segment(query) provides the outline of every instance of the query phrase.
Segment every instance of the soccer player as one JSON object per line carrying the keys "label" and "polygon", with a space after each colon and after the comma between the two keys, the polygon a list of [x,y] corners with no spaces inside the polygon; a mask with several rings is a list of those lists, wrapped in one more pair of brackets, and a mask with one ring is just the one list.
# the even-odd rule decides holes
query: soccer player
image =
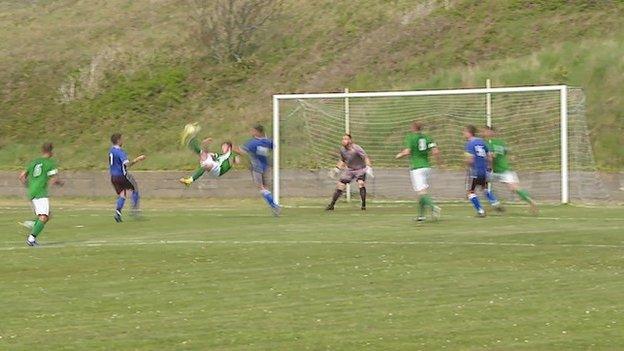
{"label": "soccer player", "polygon": [[253,181],[259,190],[275,216],[279,216],[281,212],[281,208],[274,200],[272,195],[267,186],[267,181],[269,166],[269,154],[273,147],[273,141],[267,138],[264,131],[264,127],[260,124],[256,124],[251,128],[250,133],[252,138],[245,143],[242,148],[235,147],[235,151],[240,154],[245,154],[249,155],[251,163]]}
{"label": "soccer player", "polygon": [[32,229],[26,240],[26,244],[30,246],[34,246],[38,245],[37,238],[44,228],[45,224],[49,221],[50,215],[48,192],[48,184],[51,183],[61,187],[63,183],[58,176],[58,171],[55,160],[52,158],[53,154],[53,147],[52,143],[45,143],[42,147],[42,156],[35,159],[29,163],[26,169],[18,176],[21,183],[28,186],[28,195],[31,200],[35,214],[37,217],[34,222],[25,222],[24,225]]}
{"label": "soccer player", "polygon": [[139,193],[139,189],[135,179],[127,170],[130,167],[146,158],[146,155],[141,155],[130,161],[122,148],[123,142],[122,135],[118,133],[114,133],[110,138],[112,146],[109,152],[109,166],[111,178],[111,182],[118,196],[116,203],[116,208],[114,216],[115,221],[119,223],[122,222],[122,210],[124,206],[128,190],[132,192],[131,196],[133,212],[134,216],[138,214],[140,197]]}
{"label": "soccer player", "polygon": [[361,210],[366,210],[366,189],[365,185],[366,175],[372,175],[371,161],[362,147],[354,143],[350,134],[345,134],[342,138],[340,152],[340,159],[335,168],[336,172],[343,172],[337,185],[330,204],[324,209],[327,211],[333,211],[335,204],[345,190],[346,185],[356,180],[358,185],[361,199]]}
{"label": "soccer player", "polygon": [[200,143],[197,138],[196,135],[199,130],[199,126],[195,130],[190,133],[183,134],[183,143],[186,143],[189,149],[199,156],[199,163],[200,165],[192,176],[180,179],[179,181],[187,186],[189,186],[206,172],[207,172],[214,177],[219,177],[225,174],[232,168],[234,164],[239,163],[239,159],[233,151],[233,144],[229,141],[224,141],[221,145],[221,154],[217,153],[211,153],[205,150],[202,146],[210,144],[213,140],[210,138],[206,138]]}
{"label": "soccer player", "polygon": [[505,184],[509,190],[517,193],[521,199],[529,204],[532,213],[537,214],[538,210],[536,202],[531,198],[528,192],[524,189],[520,188],[518,176],[512,169],[509,164],[507,156],[509,150],[505,142],[501,139],[497,138],[497,134],[493,127],[487,126],[482,131],[483,137],[487,140],[488,144],[489,152],[492,158],[492,180],[495,180]]}
{"label": "soccer player", "polygon": [[419,195],[419,215],[416,220],[421,221],[425,221],[425,208],[431,208],[433,218],[438,219],[441,213],[441,208],[435,205],[433,201],[427,192],[429,185],[428,183],[431,171],[431,167],[429,158],[430,154],[434,156],[438,165],[442,164],[441,163],[440,153],[436,143],[428,136],[422,133],[423,125],[415,120],[411,127],[412,132],[405,137],[405,148],[395,156],[396,160],[410,155],[410,173],[413,190]]}
{"label": "soccer player", "polygon": [[491,205],[497,210],[501,210],[500,204],[492,192],[488,188],[488,183],[487,176],[491,161],[491,156],[487,144],[483,139],[476,137],[477,128],[472,125],[468,125],[463,129],[463,134],[467,141],[465,148],[465,161],[469,169],[469,175],[466,187],[468,197],[476,210],[478,216],[485,217],[485,211],[481,205],[478,197],[474,190],[478,187],[481,187]]}

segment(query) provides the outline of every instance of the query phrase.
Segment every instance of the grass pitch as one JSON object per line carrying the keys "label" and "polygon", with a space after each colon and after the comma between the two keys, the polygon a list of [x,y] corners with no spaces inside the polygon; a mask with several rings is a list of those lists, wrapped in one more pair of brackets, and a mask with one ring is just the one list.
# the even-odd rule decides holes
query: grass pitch
{"label": "grass pitch", "polygon": [[26,231],[15,222],[33,217],[23,200],[0,200],[0,305],[0,349],[21,350],[43,349],[86,350],[455,350],[556,350],[617,349],[624,345],[623,291],[624,219],[622,207],[590,208],[567,206],[544,207],[539,218],[530,217],[524,207],[510,207],[506,214],[474,219],[469,203],[445,205],[442,222],[414,224],[414,205],[372,205],[366,213],[342,203],[334,213],[324,213],[320,202],[298,202],[299,207],[285,209],[282,218],[271,218],[261,201],[145,200],[144,220],[116,224],[112,218],[112,201],[52,200],[54,216],[40,238],[42,248],[27,248],[24,243]]}

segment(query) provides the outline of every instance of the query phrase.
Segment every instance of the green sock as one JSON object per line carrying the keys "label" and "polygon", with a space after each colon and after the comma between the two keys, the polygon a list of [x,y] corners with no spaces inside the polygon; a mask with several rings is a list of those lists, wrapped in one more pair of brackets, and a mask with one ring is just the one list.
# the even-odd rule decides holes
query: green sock
{"label": "green sock", "polygon": [[203,167],[199,167],[191,177],[192,177],[193,181],[197,180],[198,179],[203,175],[205,171]]}
{"label": "green sock", "polygon": [[34,224],[33,228],[32,229],[32,234],[35,238],[36,237],[40,234],[43,229],[45,225],[46,224],[38,219],[37,219]]}
{"label": "green sock", "polygon": [[419,200],[419,217],[424,217],[425,209],[425,201],[423,197],[421,196]]}
{"label": "green sock", "polygon": [[528,191],[527,191],[523,189],[520,189],[515,192],[520,196],[520,197],[522,200],[528,203],[529,203],[532,201],[529,195]]}
{"label": "green sock", "polygon": [[430,196],[428,195],[422,195],[421,198],[422,202],[424,205],[425,206],[432,208],[434,207],[434,203]]}
{"label": "green sock", "polygon": [[201,147],[200,143],[195,136],[193,138],[189,140],[188,145],[189,149],[193,151],[194,153],[199,154],[200,154],[202,150]]}

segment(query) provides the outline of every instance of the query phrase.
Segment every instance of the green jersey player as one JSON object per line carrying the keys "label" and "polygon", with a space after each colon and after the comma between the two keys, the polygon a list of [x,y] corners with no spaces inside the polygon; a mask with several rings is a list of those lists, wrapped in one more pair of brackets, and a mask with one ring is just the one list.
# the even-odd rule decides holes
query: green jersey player
{"label": "green jersey player", "polygon": [[419,212],[418,221],[425,221],[425,208],[431,208],[432,214],[435,219],[439,218],[441,211],[440,207],[436,206],[427,192],[429,185],[429,180],[431,172],[431,166],[429,158],[431,153],[435,158],[439,166],[441,163],[440,153],[437,145],[432,138],[422,132],[423,126],[420,122],[413,122],[410,133],[405,137],[405,148],[395,156],[396,160],[410,155],[410,176],[413,189],[419,196]]}
{"label": "green jersey player", "polygon": [[221,144],[221,153],[210,153],[203,148],[213,141],[209,138],[205,139],[200,143],[196,136],[200,129],[197,124],[190,124],[194,128],[185,127],[185,131],[182,136],[182,142],[188,146],[193,152],[199,156],[199,166],[195,173],[189,177],[178,179],[182,184],[189,186],[206,172],[215,177],[219,177],[231,170],[234,164],[239,163],[239,158],[233,151],[233,146],[231,142],[226,141]]}
{"label": "green jersey player", "polygon": [[48,192],[48,184],[52,183],[60,186],[64,183],[57,177],[58,170],[55,162],[52,158],[53,154],[53,145],[50,143],[45,143],[42,148],[42,156],[35,159],[29,163],[26,169],[20,174],[19,178],[22,183],[27,186],[27,192],[37,218],[34,222],[26,222],[22,224],[32,229],[26,240],[27,245],[32,246],[38,245],[37,238],[48,221],[50,214]]}
{"label": "green jersey player", "polygon": [[492,158],[492,172],[491,179],[506,184],[509,190],[517,193],[519,197],[530,205],[532,213],[537,214],[538,210],[537,205],[525,189],[520,188],[518,176],[509,165],[508,156],[509,149],[506,144],[502,139],[496,138],[496,133],[493,127],[486,126],[483,130],[482,134],[488,143],[488,148]]}

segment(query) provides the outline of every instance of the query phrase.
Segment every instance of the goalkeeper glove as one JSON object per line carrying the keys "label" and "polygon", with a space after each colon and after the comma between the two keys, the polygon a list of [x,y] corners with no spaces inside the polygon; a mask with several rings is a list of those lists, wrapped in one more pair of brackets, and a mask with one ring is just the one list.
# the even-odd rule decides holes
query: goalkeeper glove
{"label": "goalkeeper glove", "polygon": [[368,176],[372,178],[376,177],[374,175],[374,173],[372,167],[368,166],[367,166],[365,171]]}

